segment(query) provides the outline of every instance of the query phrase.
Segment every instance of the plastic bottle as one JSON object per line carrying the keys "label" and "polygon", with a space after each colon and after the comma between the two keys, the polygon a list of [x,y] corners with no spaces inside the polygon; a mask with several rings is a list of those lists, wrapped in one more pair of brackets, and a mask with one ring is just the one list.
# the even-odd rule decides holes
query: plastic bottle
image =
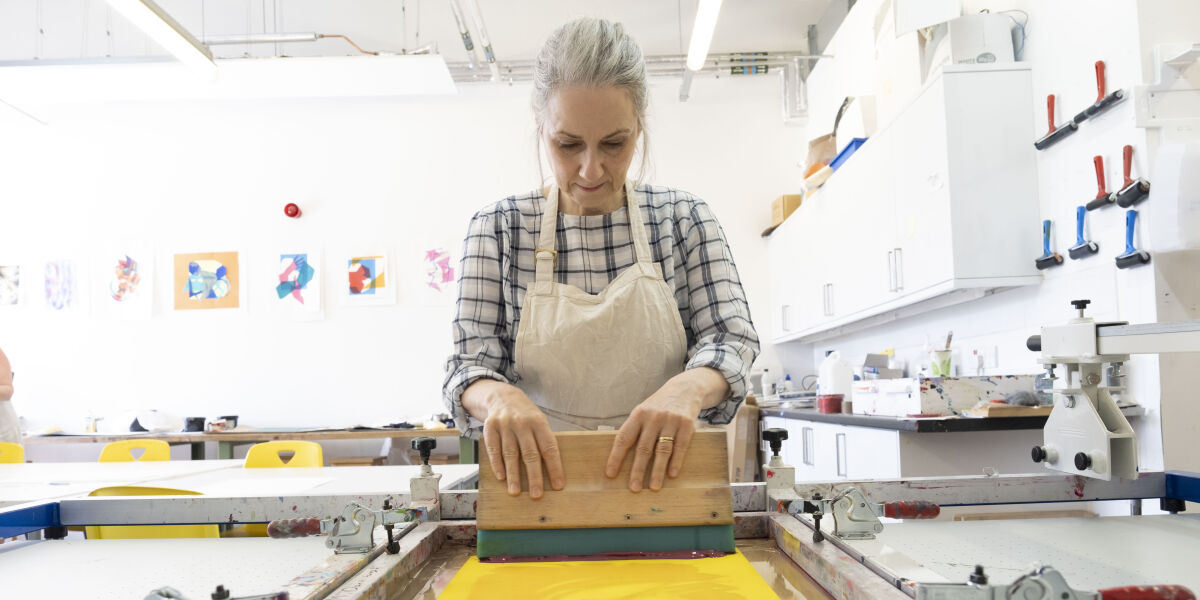
{"label": "plastic bottle", "polygon": [[841,357],[840,353],[834,350],[826,355],[819,367],[818,384],[818,395],[842,395],[844,399],[850,399],[852,383],[854,378],[852,366]]}
{"label": "plastic bottle", "polygon": [[794,389],[792,380],[790,374],[786,374],[780,386],[779,393],[783,393],[792,392]]}

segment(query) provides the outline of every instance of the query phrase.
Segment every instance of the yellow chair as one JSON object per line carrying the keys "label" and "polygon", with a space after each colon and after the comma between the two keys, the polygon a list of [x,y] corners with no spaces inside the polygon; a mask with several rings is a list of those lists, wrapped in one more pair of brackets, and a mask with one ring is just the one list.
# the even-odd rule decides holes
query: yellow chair
{"label": "yellow chair", "polygon": [[[243,468],[313,467],[323,467],[323,457],[322,448],[318,443],[306,441],[286,440],[259,443],[254,445],[247,452]],[[294,453],[292,458],[285,462],[279,454],[288,452]]]}
{"label": "yellow chair", "polygon": [[[99,462],[170,461],[170,448],[168,443],[160,440],[144,439],[146,440],[129,440],[110,442],[103,448],[99,458]],[[139,457],[135,457],[133,451],[139,449],[145,450]]]}
{"label": "yellow chair", "polygon": [[24,452],[23,448],[20,444],[5,442],[0,442],[0,464],[13,463],[24,463]]}
{"label": "yellow chair", "polygon": [[[323,467],[323,453],[320,444],[308,441],[287,440],[257,443],[248,450],[244,463],[245,468]],[[232,537],[244,536],[255,537],[267,537],[267,526],[263,524],[247,524],[228,533]],[[294,454],[287,462],[279,455],[290,452]]]}
{"label": "yellow chair", "polygon": [[[85,531],[88,539],[129,539],[174,538],[219,538],[219,529],[217,524],[206,524],[204,525],[157,525],[135,526],[86,526]],[[96,489],[88,496],[141,496],[164,495],[202,495],[195,491],[167,488],[132,486],[115,486]]]}

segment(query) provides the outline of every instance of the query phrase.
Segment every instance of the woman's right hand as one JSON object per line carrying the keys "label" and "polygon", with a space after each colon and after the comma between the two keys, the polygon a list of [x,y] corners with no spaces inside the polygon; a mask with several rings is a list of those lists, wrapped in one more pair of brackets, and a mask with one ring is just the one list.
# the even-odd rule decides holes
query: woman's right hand
{"label": "woman's right hand", "polygon": [[518,496],[521,490],[520,473],[523,463],[528,479],[531,498],[536,499],[543,495],[543,463],[553,489],[560,490],[564,488],[565,479],[557,441],[544,414],[520,389],[510,384],[492,381],[485,397],[487,415],[484,424],[483,440],[492,469],[499,480],[507,482],[508,494]]}

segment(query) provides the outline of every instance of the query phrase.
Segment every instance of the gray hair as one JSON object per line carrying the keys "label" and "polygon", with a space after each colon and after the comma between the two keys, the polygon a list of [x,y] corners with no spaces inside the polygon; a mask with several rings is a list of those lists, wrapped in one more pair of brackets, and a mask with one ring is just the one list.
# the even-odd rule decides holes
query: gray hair
{"label": "gray hair", "polygon": [[642,170],[644,176],[648,156],[645,120],[648,103],[648,89],[645,64],[640,47],[625,31],[621,24],[592,17],[582,17],[558,27],[548,38],[534,60],[532,105],[539,138],[543,130],[546,109],[553,94],[567,86],[604,87],[616,87],[624,90],[633,106],[638,128],[642,133]]}

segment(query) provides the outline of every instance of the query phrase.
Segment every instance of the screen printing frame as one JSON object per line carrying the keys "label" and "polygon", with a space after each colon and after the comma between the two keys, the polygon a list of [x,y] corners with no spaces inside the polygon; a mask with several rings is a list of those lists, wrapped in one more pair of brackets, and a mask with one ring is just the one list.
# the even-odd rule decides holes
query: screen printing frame
{"label": "screen printing frame", "polygon": [[[99,497],[73,498],[25,504],[0,509],[0,536],[9,537],[70,526],[99,525],[227,524],[258,523],[304,515],[336,516],[350,501],[375,508],[389,500],[393,506],[406,506],[411,500],[408,493],[366,495],[316,495],[236,497],[207,496]],[[1200,502],[1200,474],[1172,471],[1143,473],[1136,479],[1105,481],[1060,474],[978,476],[798,483],[793,490],[802,499],[855,486],[872,502],[925,500],[945,506],[961,506],[1159,499],[1164,507],[1182,510],[1183,502]],[[732,484],[735,538],[773,538],[777,546],[833,596],[845,598],[908,598],[916,595],[921,583],[902,579],[827,532],[826,542],[812,542],[812,520],[788,515],[782,501],[768,495],[766,483]],[[475,539],[475,490],[441,492],[442,521],[425,521],[401,538],[397,555],[383,552],[386,536],[376,531],[377,544],[357,572],[315,598],[349,599],[390,590],[423,565],[444,543],[469,543]]]}

